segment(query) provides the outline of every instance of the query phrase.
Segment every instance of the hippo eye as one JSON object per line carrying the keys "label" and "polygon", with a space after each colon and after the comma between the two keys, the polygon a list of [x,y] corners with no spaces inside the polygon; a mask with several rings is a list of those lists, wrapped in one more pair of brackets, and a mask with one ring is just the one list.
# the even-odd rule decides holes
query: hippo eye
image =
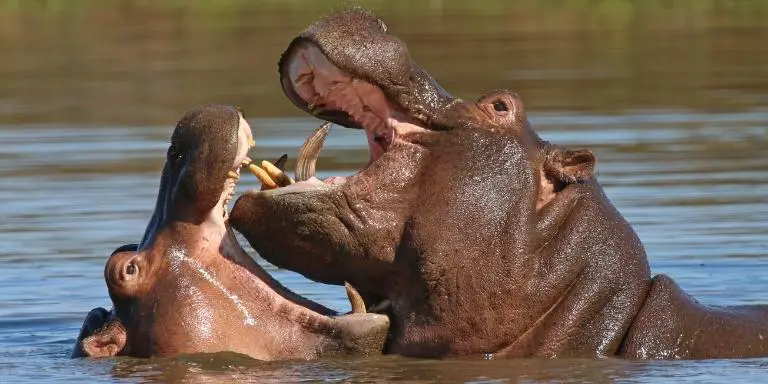
{"label": "hippo eye", "polygon": [[128,275],[134,275],[137,271],[135,264],[131,263],[126,266],[126,271],[124,272]]}
{"label": "hippo eye", "polygon": [[494,110],[500,112],[509,111],[509,110],[506,104],[501,100],[497,100],[493,102],[493,104]]}

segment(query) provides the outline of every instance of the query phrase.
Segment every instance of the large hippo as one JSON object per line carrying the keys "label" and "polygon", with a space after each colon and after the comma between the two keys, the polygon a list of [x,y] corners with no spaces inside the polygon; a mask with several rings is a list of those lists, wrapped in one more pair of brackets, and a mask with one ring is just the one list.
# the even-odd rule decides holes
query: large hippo
{"label": "large hippo", "polygon": [[371,14],[355,9],[337,13],[318,21],[293,40],[278,64],[283,90],[294,104],[315,116],[351,128],[362,128],[367,135],[371,155],[369,165],[351,177],[311,180],[268,191],[248,191],[237,200],[229,221],[266,260],[321,282],[338,284],[348,281],[358,288],[369,307],[385,308],[392,321],[386,351],[411,356],[437,357],[487,353],[503,356],[623,356],[629,358],[668,359],[768,356],[768,306],[716,307],[702,306],[665,275],[651,276],[644,248],[633,230],[608,199],[594,176],[595,158],[589,150],[573,150],[544,141],[531,129],[521,100],[512,92],[494,91],[472,102],[453,97],[412,60],[404,43],[387,33],[386,25]]}
{"label": "large hippo", "polygon": [[192,110],[182,117],[173,132],[163,171],[155,210],[141,243],[118,248],[107,261],[104,275],[113,307],[111,311],[100,308],[93,309],[85,320],[72,355],[97,357],[123,355],[140,357],[177,355],[183,353],[232,351],[263,360],[292,359],[310,359],[329,355],[381,353],[389,324],[386,315],[355,313],[339,316],[334,311],[295,294],[282,286],[254,261],[239,245],[228,223],[227,203],[232,196],[248,151],[252,144],[251,130],[238,108],[220,105],[206,105]]}

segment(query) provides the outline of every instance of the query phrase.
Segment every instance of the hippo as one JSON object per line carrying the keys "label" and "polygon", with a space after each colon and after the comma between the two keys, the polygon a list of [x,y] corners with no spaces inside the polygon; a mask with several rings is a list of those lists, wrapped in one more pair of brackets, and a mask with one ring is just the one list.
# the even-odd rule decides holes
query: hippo
{"label": "hippo", "polygon": [[688,359],[768,356],[768,306],[711,307],[700,304],[666,275],[652,276],[643,245],[634,231],[609,200],[595,177],[596,158],[590,150],[569,148],[542,140],[530,125],[521,99],[512,92],[500,90],[487,93],[474,102],[453,97],[411,59],[404,43],[388,33],[385,23],[366,11],[351,8],[320,19],[293,40],[279,61],[280,80],[286,96],[299,108],[320,119],[366,132],[371,161],[355,175],[319,180],[315,178],[270,190],[245,192],[236,201],[229,221],[267,261],[322,283],[355,285],[369,309],[389,315],[391,323],[385,353],[434,358],[483,354],[502,357],[616,356],[634,359]]}
{"label": "hippo", "polygon": [[[253,144],[251,129],[239,108],[222,105],[204,105],[187,112],[175,127],[167,153],[154,212],[140,243],[121,246],[112,253],[105,266],[104,277],[113,306],[111,310],[96,308],[89,313],[81,329],[71,357],[100,357],[120,355],[139,357],[164,356],[192,353],[236,352],[261,360],[306,359],[349,354],[380,354],[390,325],[386,315],[367,313],[353,313],[342,315],[292,292],[275,280],[241,248],[228,222],[227,203],[233,196],[242,165],[250,162],[246,154]],[[348,288],[351,302],[363,300],[353,296],[355,291]]]}

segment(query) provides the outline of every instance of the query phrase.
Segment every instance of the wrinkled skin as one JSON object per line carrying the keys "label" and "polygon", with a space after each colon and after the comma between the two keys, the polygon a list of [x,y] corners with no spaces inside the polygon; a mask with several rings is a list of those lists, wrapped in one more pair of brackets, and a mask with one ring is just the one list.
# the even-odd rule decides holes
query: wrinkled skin
{"label": "wrinkled skin", "polygon": [[[609,201],[593,174],[596,159],[588,150],[572,150],[542,141],[530,127],[520,98],[506,91],[491,92],[473,103],[452,97],[410,59],[404,43],[387,33],[384,23],[364,11],[350,10],[332,15],[314,24],[292,42],[280,62],[281,81],[287,96],[299,107],[316,116],[352,128],[363,128],[369,139],[372,163],[351,177],[309,181],[265,192],[249,191],[239,198],[232,212],[231,222],[268,261],[318,281],[336,284],[349,281],[359,289],[369,307],[387,303],[392,323],[386,352],[429,357],[492,353],[502,356],[624,356],[630,358],[694,358],[768,356],[768,309],[764,307],[704,307],[685,294],[666,276],[651,277],[644,248],[633,230]],[[281,217],[276,223],[266,217]]]}
{"label": "wrinkled skin", "polygon": [[381,352],[389,323],[387,316],[372,314],[354,314],[339,316],[329,309],[292,293],[273,279],[239,246],[227,221],[226,203],[232,197],[240,168],[252,143],[251,129],[237,108],[219,105],[206,105],[189,111],[179,122],[174,131],[161,180],[156,207],[141,243],[119,247],[108,259],[105,269],[105,279],[113,307],[110,312],[100,307],[92,310],[85,320],[72,355],[98,357],[121,355],[141,357],[168,356],[186,353],[230,351],[244,354],[260,360],[307,359],[340,354]]}

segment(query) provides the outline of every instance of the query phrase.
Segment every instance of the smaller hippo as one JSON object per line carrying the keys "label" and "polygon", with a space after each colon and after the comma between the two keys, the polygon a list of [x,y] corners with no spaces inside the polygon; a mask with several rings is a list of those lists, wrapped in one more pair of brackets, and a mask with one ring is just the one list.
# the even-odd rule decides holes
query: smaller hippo
{"label": "smaller hippo", "polygon": [[[251,129],[238,108],[221,105],[205,105],[189,111],[176,125],[167,154],[154,213],[140,243],[122,246],[115,250],[106,263],[104,275],[113,307],[110,312],[100,307],[88,313],[71,357],[91,356],[96,357],[122,355],[143,357],[226,351],[241,353],[260,360],[307,359],[343,354],[374,354],[382,351],[389,325],[385,315],[357,313],[342,315],[291,292],[275,280],[240,247],[228,223],[227,203],[233,195],[242,165],[250,162],[246,154],[253,144]],[[354,290],[347,289],[353,304],[361,299],[354,297]]]}

